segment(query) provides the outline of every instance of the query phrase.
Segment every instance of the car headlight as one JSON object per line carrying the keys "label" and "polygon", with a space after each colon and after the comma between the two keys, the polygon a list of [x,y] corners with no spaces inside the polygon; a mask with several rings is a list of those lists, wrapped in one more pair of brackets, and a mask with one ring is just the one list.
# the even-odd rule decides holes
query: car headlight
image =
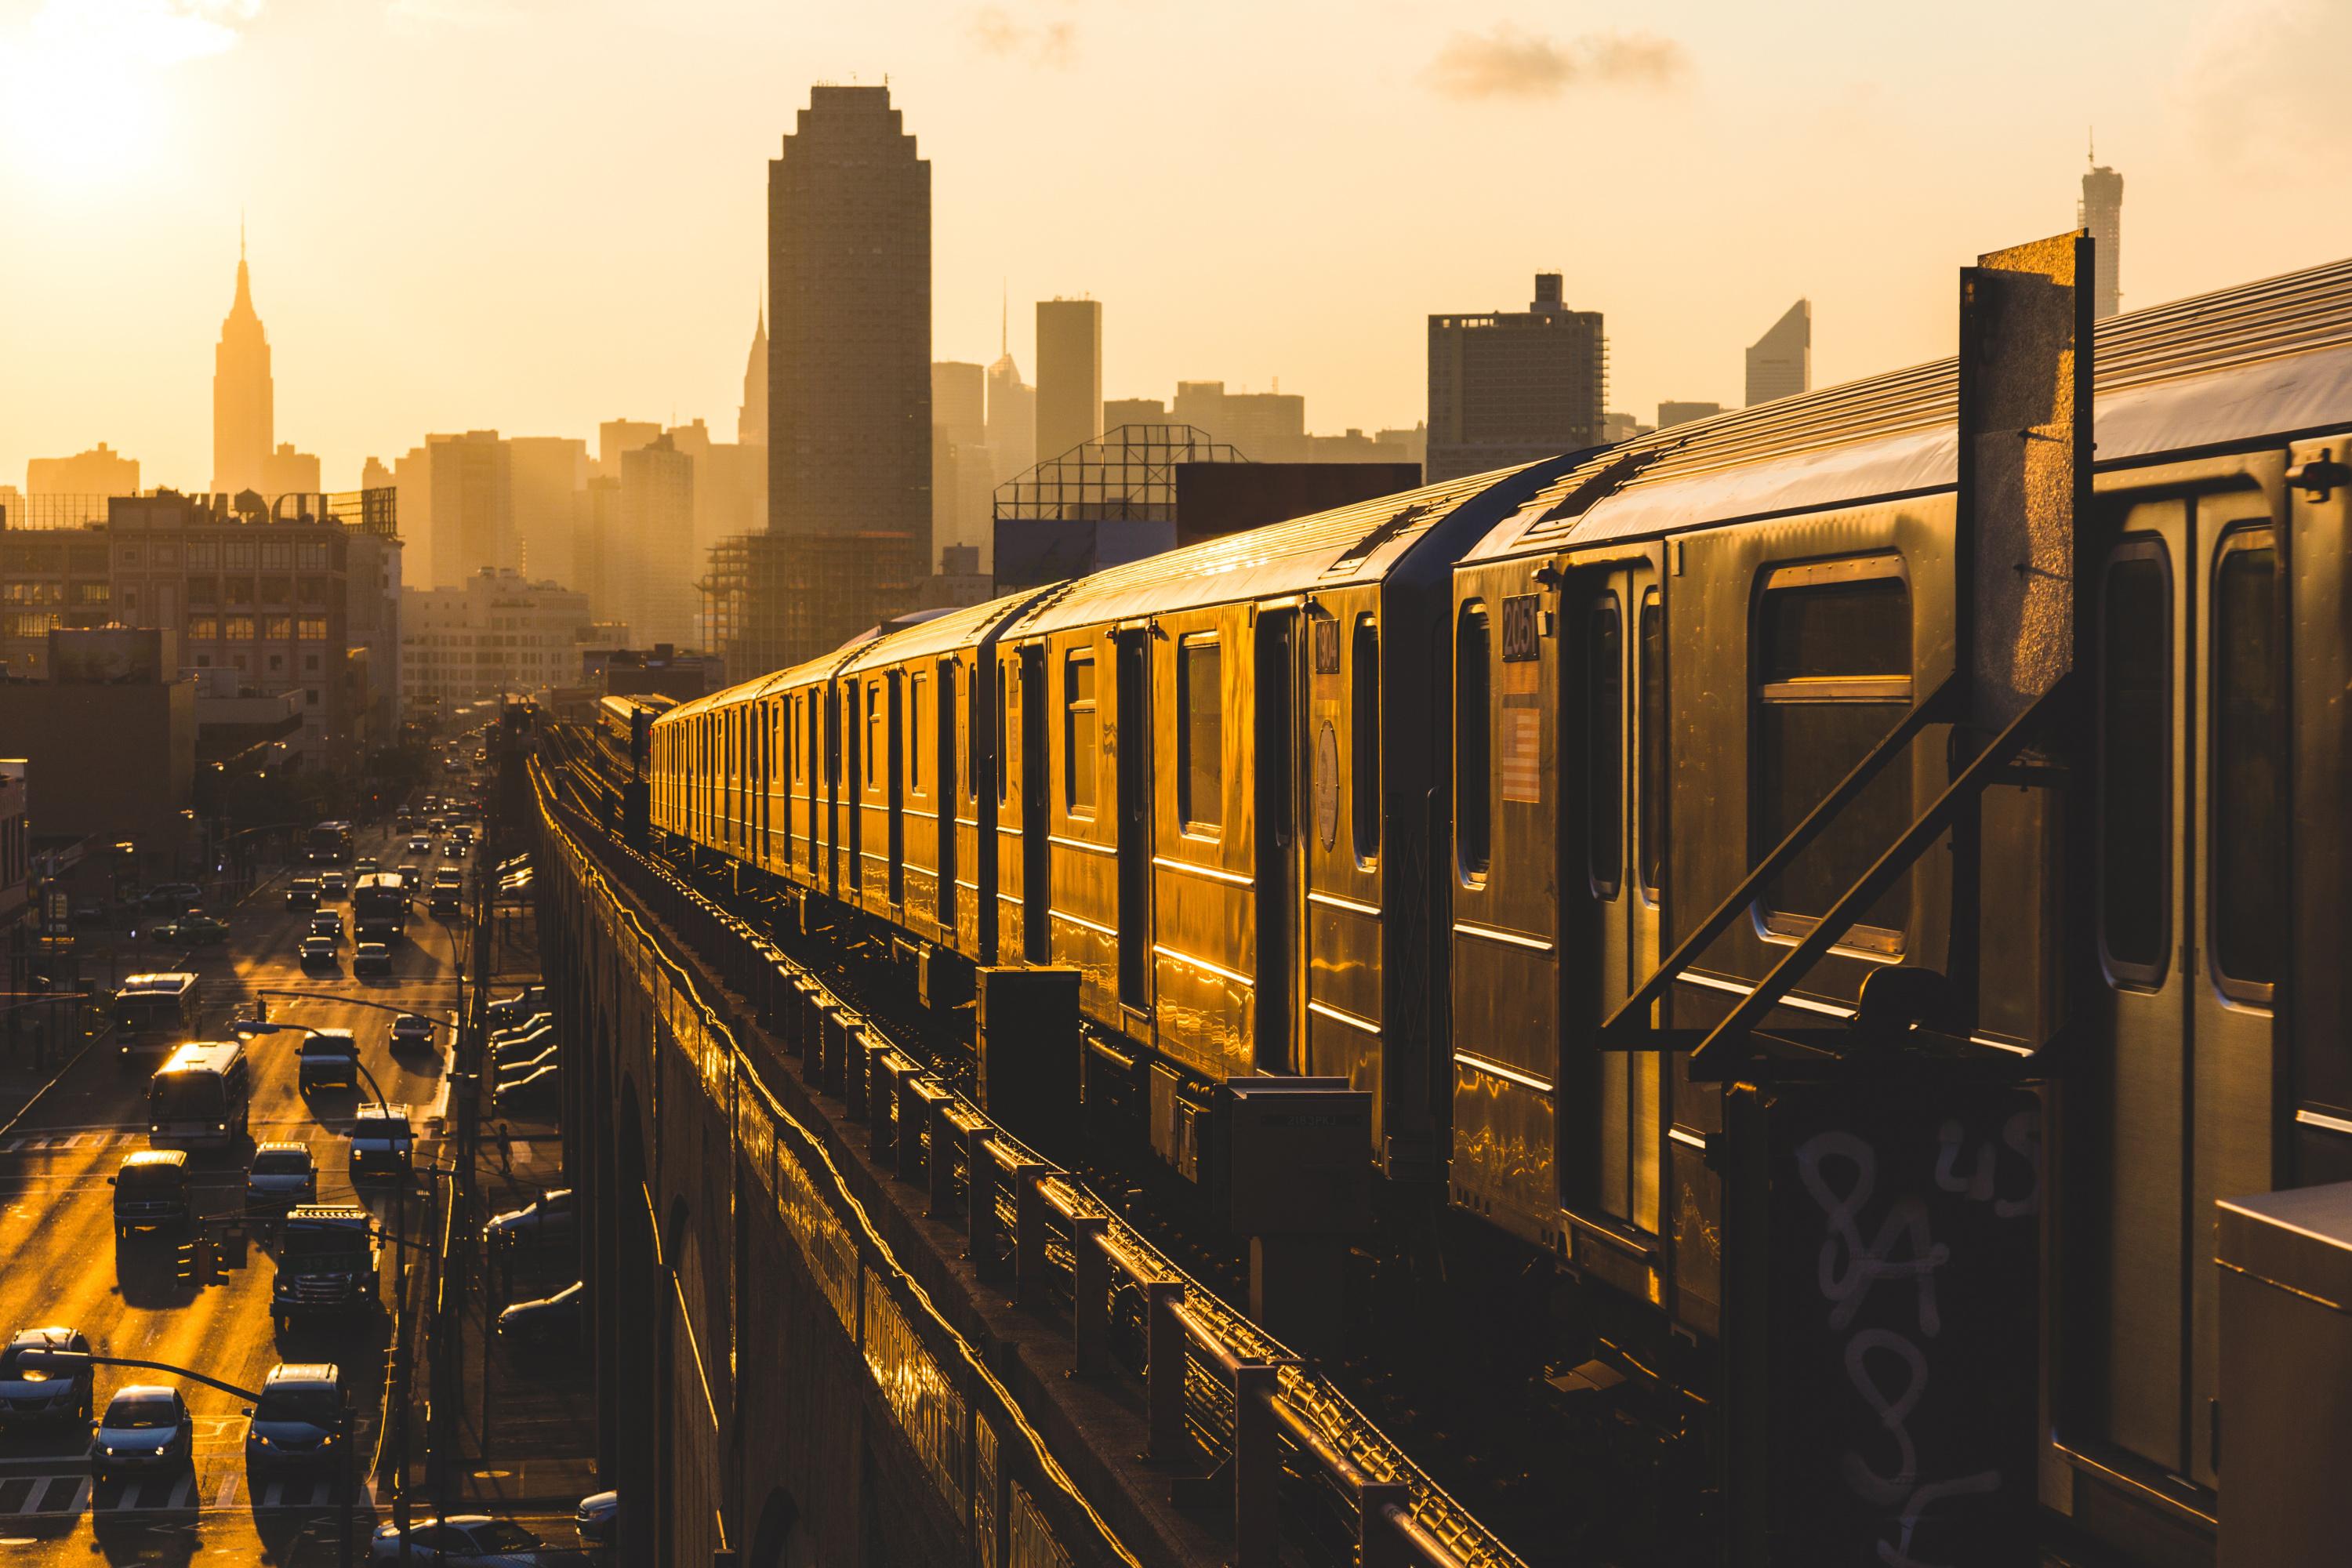
{"label": "car headlight", "polygon": [[318,1446],[321,1447],[329,1447],[336,1440],[332,1434],[322,1435],[319,1441]]}
{"label": "car headlight", "polygon": [[266,1448],[271,1447],[271,1442],[266,1436],[257,1432],[250,1432],[249,1436],[250,1440],[260,1447]]}
{"label": "car headlight", "polygon": [[117,1450],[111,1447],[107,1447],[102,1450],[107,1457],[117,1457]]}

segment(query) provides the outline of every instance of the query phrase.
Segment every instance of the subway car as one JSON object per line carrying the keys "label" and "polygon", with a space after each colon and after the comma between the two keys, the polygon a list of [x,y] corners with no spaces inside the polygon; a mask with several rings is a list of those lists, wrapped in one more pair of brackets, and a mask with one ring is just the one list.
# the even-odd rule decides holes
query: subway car
{"label": "subway car", "polygon": [[[1339,1077],[1374,1099],[1367,1159],[1398,1194],[1436,1194],[1695,1345],[1724,1334],[1725,1082],[1692,1073],[1686,1049],[1599,1049],[1597,1032],[1706,915],[1955,670],[1958,366],[1950,360],[1235,535],[929,620],[677,708],[652,725],[653,826],[903,935],[943,964],[1075,969],[1094,1073],[1132,1105],[1136,1154],[1197,1182],[1217,1085],[1261,1073]],[[2091,619],[2089,801],[2071,818],[2060,786],[1987,789],[1967,899],[1941,844],[1879,896],[1771,1015],[1814,1028],[1851,1024],[1874,973],[1944,971],[1965,947],[1977,979],[1970,1044],[2025,1057],[2066,1034],[2051,1149],[2044,1503],[2083,1518],[2144,1517],[2193,1542],[2215,1515],[2216,1290],[2209,1220],[2215,1197],[2352,1177],[2352,1051],[2344,996],[2352,632],[2345,516],[2352,453],[2352,263],[2338,263],[2109,320],[2096,328],[2093,559],[2075,600]],[[1725,1016],[1950,784],[1968,747],[1948,723],[1918,723],[1916,741],[1670,984],[1656,1018],[1701,1031]],[[2096,931],[2091,995],[2063,953],[2085,921]]]}

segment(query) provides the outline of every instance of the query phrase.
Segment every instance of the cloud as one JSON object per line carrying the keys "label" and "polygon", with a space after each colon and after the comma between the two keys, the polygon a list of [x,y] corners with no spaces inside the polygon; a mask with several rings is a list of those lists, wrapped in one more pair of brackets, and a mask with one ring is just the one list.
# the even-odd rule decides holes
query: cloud
{"label": "cloud", "polygon": [[2210,161],[2231,169],[2287,176],[2305,161],[2341,155],[2352,147],[2352,122],[2344,115],[2341,90],[2333,73],[2314,68],[2313,61],[2341,60],[2352,47],[2352,10],[2336,0],[2278,0],[2256,12],[2217,15],[2190,39],[2174,92],[2190,109],[2199,151]]}
{"label": "cloud", "polygon": [[983,53],[999,58],[1025,60],[1034,65],[1064,69],[1076,60],[1078,34],[1075,24],[1065,19],[1032,25],[1020,22],[1000,6],[986,6],[971,14],[966,31],[974,47]]}
{"label": "cloud", "polygon": [[47,0],[27,26],[27,39],[35,54],[89,54],[150,67],[169,66],[226,52],[238,41],[243,27],[259,14],[262,0]]}
{"label": "cloud", "polygon": [[504,0],[392,0],[385,14],[392,26],[412,33],[440,29],[478,30],[506,26],[520,19],[518,11]]}
{"label": "cloud", "polygon": [[1679,42],[1647,33],[1591,32],[1562,42],[1505,22],[1483,35],[1458,32],[1441,48],[1427,75],[1431,86],[1442,95],[1459,100],[1557,98],[1572,87],[1583,83],[1660,89],[1675,84],[1691,68],[1688,54]]}

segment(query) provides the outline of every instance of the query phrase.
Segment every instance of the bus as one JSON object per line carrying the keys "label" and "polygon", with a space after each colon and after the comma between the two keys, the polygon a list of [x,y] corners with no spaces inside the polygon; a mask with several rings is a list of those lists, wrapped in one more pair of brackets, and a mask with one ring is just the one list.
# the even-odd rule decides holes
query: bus
{"label": "bus", "polygon": [[202,1148],[230,1148],[246,1138],[251,1090],[250,1070],[242,1043],[196,1041],[179,1046],[152,1077],[149,1089],[150,1145]]}
{"label": "bus", "polygon": [[380,871],[361,876],[351,895],[354,926],[354,941],[393,942],[403,933],[411,908],[411,892],[401,874]]}
{"label": "bus", "polygon": [[132,974],[125,979],[114,998],[112,1015],[120,1060],[128,1060],[135,1051],[171,1047],[194,1037],[197,1030],[201,1000],[199,976],[187,972]]}
{"label": "bus", "polygon": [[311,865],[348,865],[354,857],[354,833],[351,822],[342,820],[327,820],[315,825],[309,832],[305,858]]}

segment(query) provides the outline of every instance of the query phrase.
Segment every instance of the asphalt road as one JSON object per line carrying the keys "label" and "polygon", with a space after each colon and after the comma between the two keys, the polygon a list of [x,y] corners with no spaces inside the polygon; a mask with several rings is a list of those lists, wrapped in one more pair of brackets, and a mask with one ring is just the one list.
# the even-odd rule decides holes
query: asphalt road
{"label": "asphalt road", "polygon": [[[333,1361],[341,1366],[362,1413],[356,1449],[363,1476],[376,1448],[391,1316],[303,1325],[275,1333],[268,1310],[274,1268],[265,1229],[223,1247],[215,1284],[191,1283],[181,1239],[166,1235],[113,1238],[109,1176],[127,1153],[146,1146],[143,1098],[149,1060],[125,1068],[101,1039],[0,1141],[0,1333],[52,1323],[81,1329],[100,1353],[167,1362],[254,1389],[278,1362]],[[226,1562],[303,1565],[336,1563],[340,1511],[323,1483],[249,1479],[243,1459],[245,1400],[194,1383],[183,1384],[196,1422],[194,1473],[92,1486],[86,1460],[88,1432],[76,1428],[0,1431],[0,1555],[13,1564]],[[439,1153],[427,1120],[439,1112],[449,1037],[395,1056],[388,1039],[394,1014],[352,1004],[360,999],[451,1018],[457,1000],[450,927],[419,913],[396,948],[392,978],[350,976],[348,920],[342,960],[334,972],[303,972],[294,954],[310,913],[286,908],[282,873],[231,913],[232,937],[226,948],[198,949],[184,964],[151,957],[147,968],[191,967],[203,977],[205,1034],[217,1037],[232,1014],[249,1016],[253,992],[264,988],[327,993],[325,999],[269,998],[271,1020],[352,1029],[382,1092],[411,1105],[420,1164]],[[253,1039],[252,1139],[307,1141],[320,1172],[321,1202],[350,1198],[345,1133],[359,1099],[346,1090],[298,1091],[293,1033]],[[195,1153],[201,1206],[210,1215],[240,1209],[248,1144],[233,1152]],[[100,1367],[96,1404],[127,1383],[175,1381],[159,1374]],[[364,1489],[352,1509],[357,1561],[376,1519]],[[393,1229],[397,1199],[379,1189],[360,1195]],[[387,834],[363,836],[358,852],[399,863]],[[406,1202],[408,1226],[422,1232],[428,1198],[422,1187]],[[387,1247],[386,1299],[395,1273]]]}

